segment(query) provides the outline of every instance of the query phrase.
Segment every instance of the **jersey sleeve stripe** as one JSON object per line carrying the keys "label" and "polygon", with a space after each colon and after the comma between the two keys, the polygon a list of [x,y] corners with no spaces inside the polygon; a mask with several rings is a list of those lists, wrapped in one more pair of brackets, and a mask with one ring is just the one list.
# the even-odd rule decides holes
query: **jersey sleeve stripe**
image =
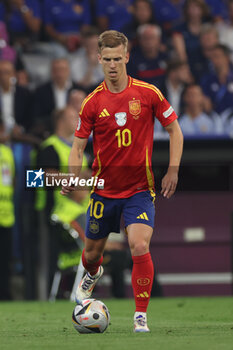
{"label": "jersey sleeve stripe", "polygon": [[133,79],[129,76],[129,82],[128,86],[130,87],[132,84]]}
{"label": "jersey sleeve stripe", "polygon": [[96,93],[102,90],[103,90],[103,88],[102,83],[101,85],[97,87],[94,91],[85,98],[81,106],[80,112],[80,116],[81,115],[86,104]]}
{"label": "jersey sleeve stripe", "polygon": [[145,85],[141,83],[139,83],[133,82],[133,85],[138,86],[144,87],[150,89],[156,93],[162,102],[164,98],[164,97],[160,91],[160,90],[155,87],[156,86],[150,85]]}
{"label": "jersey sleeve stripe", "polygon": [[162,101],[164,98],[164,97],[160,90],[154,86],[152,85],[144,85],[147,87],[155,91],[159,96]]}
{"label": "jersey sleeve stripe", "polygon": [[156,88],[156,86],[147,82],[133,78],[133,83],[141,84],[147,86],[153,87],[157,89],[158,90],[160,89]]}
{"label": "jersey sleeve stripe", "polygon": [[157,92],[161,97],[162,98],[164,98],[163,94],[161,92],[155,85],[142,82],[139,83],[143,85],[143,86],[147,86],[149,88],[155,89]]}

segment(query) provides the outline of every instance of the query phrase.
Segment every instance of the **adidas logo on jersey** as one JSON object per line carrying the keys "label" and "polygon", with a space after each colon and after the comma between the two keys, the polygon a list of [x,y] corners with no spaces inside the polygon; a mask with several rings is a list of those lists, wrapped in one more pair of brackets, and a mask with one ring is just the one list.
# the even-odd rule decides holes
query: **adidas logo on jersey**
{"label": "adidas logo on jersey", "polygon": [[149,221],[148,217],[146,213],[147,212],[144,212],[138,216],[137,215],[137,219],[143,219]]}
{"label": "adidas logo on jersey", "polygon": [[110,115],[106,108],[105,107],[99,116],[99,118],[103,117],[110,116]]}
{"label": "adidas logo on jersey", "polygon": [[149,298],[149,294],[146,292],[144,292],[139,294],[138,293],[137,297],[144,298]]}

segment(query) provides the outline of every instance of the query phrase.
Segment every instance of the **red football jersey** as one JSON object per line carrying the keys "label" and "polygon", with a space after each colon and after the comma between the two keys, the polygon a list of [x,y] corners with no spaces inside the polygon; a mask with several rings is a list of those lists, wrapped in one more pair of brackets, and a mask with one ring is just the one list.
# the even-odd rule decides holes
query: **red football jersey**
{"label": "red football jersey", "polygon": [[113,93],[109,91],[105,82],[101,83],[83,102],[80,112],[80,117],[77,128],[74,135],[81,138],[88,138],[92,130],[93,132],[93,145],[95,158],[93,164],[93,174],[99,178],[104,179],[104,188],[95,188],[95,192],[105,197],[116,198],[127,198],[138,192],[154,189],[154,181],[151,164],[152,151],[153,147],[154,117],[156,117],[164,127],[168,125],[175,120],[177,116],[173,109],[157,87],[150,84],[129,77],[128,81],[128,85],[125,90],[119,93]]}

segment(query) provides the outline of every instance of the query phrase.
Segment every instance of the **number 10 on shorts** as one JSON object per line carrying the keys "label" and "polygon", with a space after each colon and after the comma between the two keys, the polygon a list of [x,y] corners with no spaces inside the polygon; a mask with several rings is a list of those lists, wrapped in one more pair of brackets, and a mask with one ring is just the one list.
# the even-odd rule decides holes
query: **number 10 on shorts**
{"label": "number 10 on shorts", "polygon": [[94,216],[97,219],[99,219],[103,217],[104,205],[102,202],[98,201],[95,201],[95,203],[93,198],[91,198],[90,201],[90,217]]}

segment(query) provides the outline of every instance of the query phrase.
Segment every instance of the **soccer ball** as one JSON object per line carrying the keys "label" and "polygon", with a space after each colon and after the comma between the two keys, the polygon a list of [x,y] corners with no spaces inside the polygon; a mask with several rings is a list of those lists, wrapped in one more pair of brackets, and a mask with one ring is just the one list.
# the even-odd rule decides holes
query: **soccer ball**
{"label": "soccer ball", "polygon": [[80,333],[103,333],[107,328],[109,324],[110,320],[110,315],[108,309],[104,303],[98,300],[94,299],[84,299],[81,304],[78,304],[74,309],[72,316],[72,322],[75,329]]}

